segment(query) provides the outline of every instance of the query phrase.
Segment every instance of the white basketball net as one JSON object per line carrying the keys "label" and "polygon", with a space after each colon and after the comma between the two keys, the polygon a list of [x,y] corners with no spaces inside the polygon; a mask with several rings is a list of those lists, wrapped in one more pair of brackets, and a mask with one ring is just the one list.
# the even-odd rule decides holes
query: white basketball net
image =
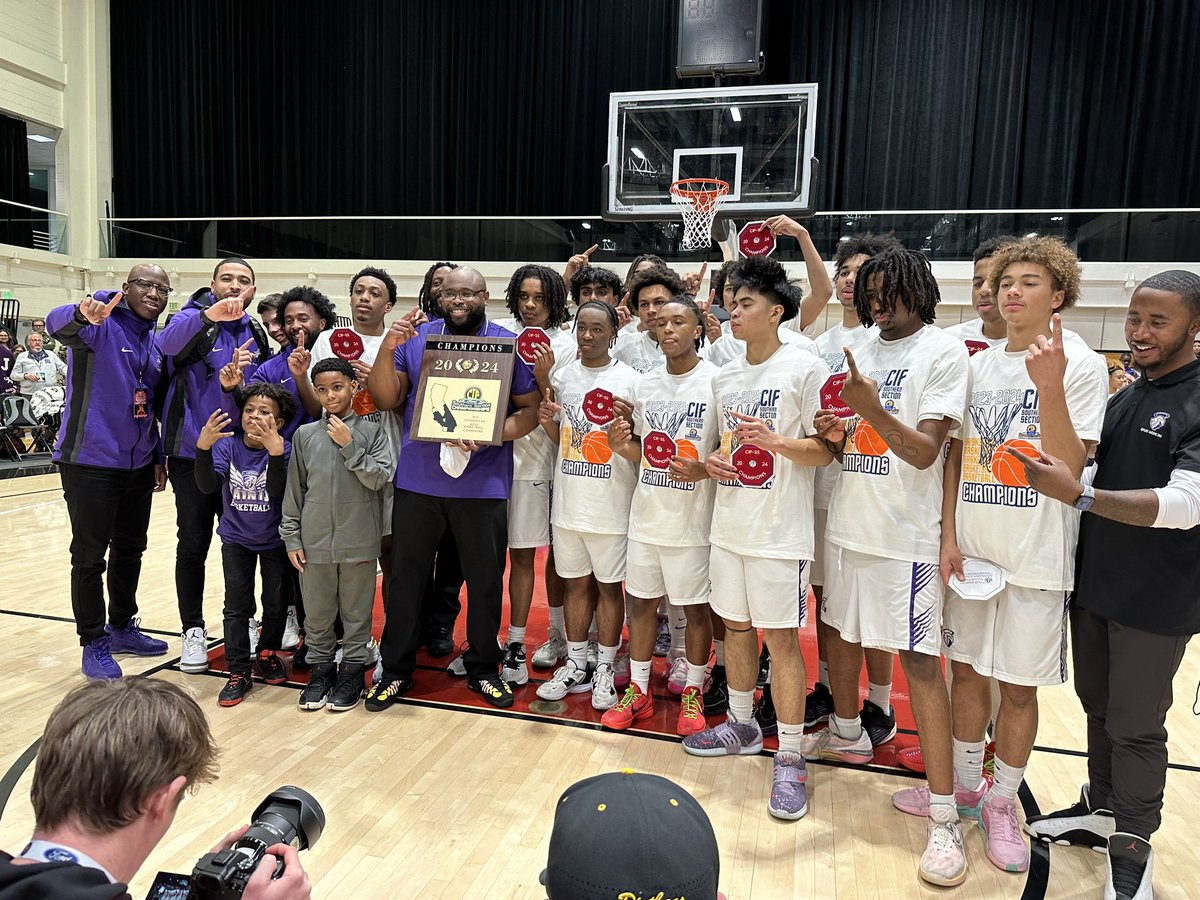
{"label": "white basketball net", "polygon": [[689,179],[676,182],[670,186],[670,195],[681,212],[684,223],[684,233],[680,247],[685,250],[697,250],[709,247],[712,241],[711,228],[716,214],[729,190],[728,183],[715,179]]}

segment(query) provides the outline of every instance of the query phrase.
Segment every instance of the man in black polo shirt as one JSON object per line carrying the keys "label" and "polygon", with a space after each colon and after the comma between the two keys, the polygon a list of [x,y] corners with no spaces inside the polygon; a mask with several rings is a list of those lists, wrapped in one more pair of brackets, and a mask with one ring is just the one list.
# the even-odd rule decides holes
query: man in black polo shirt
{"label": "man in black polo shirt", "polygon": [[1167,767],[1165,718],[1172,702],[1172,682],[1190,637],[1200,630],[1200,364],[1192,347],[1200,328],[1200,275],[1173,269],[1148,278],[1134,291],[1126,318],[1125,338],[1142,377],[1109,399],[1091,486],[1079,483],[1061,460],[1042,454],[1035,460],[1021,456],[1032,488],[1082,511],[1071,619],[1075,688],[1087,716],[1089,782],[1076,805],[1027,821],[1026,830],[1037,838],[1108,848],[1107,898],[1151,898],[1152,854],[1148,838],[1160,826]]}

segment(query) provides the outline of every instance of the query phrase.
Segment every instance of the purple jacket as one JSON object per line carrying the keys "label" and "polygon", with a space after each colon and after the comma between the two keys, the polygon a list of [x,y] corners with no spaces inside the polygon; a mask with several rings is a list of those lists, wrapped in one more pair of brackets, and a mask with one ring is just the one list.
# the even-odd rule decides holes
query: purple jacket
{"label": "purple jacket", "polygon": [[16,389],[9,377],[14,361],[14,357],[10,350],[6,347],[0,346],[0,394],[6,394],[11,392]]}
{"label": "purple jacket", "polygon": [[290,346],[280,353],[263,363],[245,383],[261,382],[280,385],[289,390],[297,404],[297,412],[281,431],[282,436],[289,441],[300,426],[314,420],[308,414],[301,401],[299,391],[287,362],[292,350]]}
{"label": "purple jacket", "polygon": [[[163,418],[163,443],[165,456],[193,459],[199,431],[213,411],[225,406],[218,374],[220,368],[232,360],[233,351],[249,340],[253,340],[247,349],[256,354],[262,352],[247,314],[236,322],[217,322],[215,341],[201,359],[187,361],[202,342],[210,324],[201,315],[214,301],[208,288],[194,292],[181,311],[173,316],[159,337],[159,345],[168,359],[169,384],[167,388]],[[252,375],[257,366],[253,364],[244,370],[247,377]]]}
{"label": "purple jacket", "polygon": [[[59,306],[46,317],[46,331],[69,348],[64,411],[53,458],[57,461],[101,468],[133,470],[159,460],[159,424],[156,414],[156,395],[164,380],[164,359],[154,335],[155,322],[138,317],[122,301],[102,325],[94,326],[78,315],[78,305]],[[146,418],[135,418],[134,393],[141,386],[147,391]],[[105,303],[115,292],[96,291],[93,298]]]}

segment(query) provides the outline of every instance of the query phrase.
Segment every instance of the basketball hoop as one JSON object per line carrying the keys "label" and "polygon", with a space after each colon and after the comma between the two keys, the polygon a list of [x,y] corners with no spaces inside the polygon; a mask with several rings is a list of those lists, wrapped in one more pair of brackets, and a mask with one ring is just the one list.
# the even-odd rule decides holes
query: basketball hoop
{"label": "basketball hoop", "polygon": [[712,242],[711,227],[716,214],[730,188],[729,184],[723,180],[704,178],[691,178],[674,182],[669,189],[671,197],[681,212],[684,223],[684,233],[681,244],[682,249],[693,250],[707,248]]}

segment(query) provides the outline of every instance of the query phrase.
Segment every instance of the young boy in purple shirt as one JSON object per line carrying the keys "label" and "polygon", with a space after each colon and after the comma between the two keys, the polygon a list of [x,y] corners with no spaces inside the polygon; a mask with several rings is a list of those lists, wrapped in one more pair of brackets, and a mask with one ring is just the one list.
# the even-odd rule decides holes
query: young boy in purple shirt
{"label": "young boy in purple shirt", "polygon": [[286,681],[286,668],[274,652],[280,649],[287,614],[280,587],[289,561],[279,531],[290,446],[280,432],[297,411],[295,400],[284,386],[254,382],[238,394],[237,401],[241,411],[241,437],[226,429],[232,420],[222,409],[212,412],[197,439],[195,477],[197,486],[204,494],[221,494],[222,511],[216,531],[222,541],[222,557],[225,586],[224,625],[226,656],[231,675],[218,697],[219,706],[228,707],[239,704],[252,687],[248,625],[255,610],[255,567],[261,568],[263,599],[263,623],[257,658],[259,673],[269,685]]}

